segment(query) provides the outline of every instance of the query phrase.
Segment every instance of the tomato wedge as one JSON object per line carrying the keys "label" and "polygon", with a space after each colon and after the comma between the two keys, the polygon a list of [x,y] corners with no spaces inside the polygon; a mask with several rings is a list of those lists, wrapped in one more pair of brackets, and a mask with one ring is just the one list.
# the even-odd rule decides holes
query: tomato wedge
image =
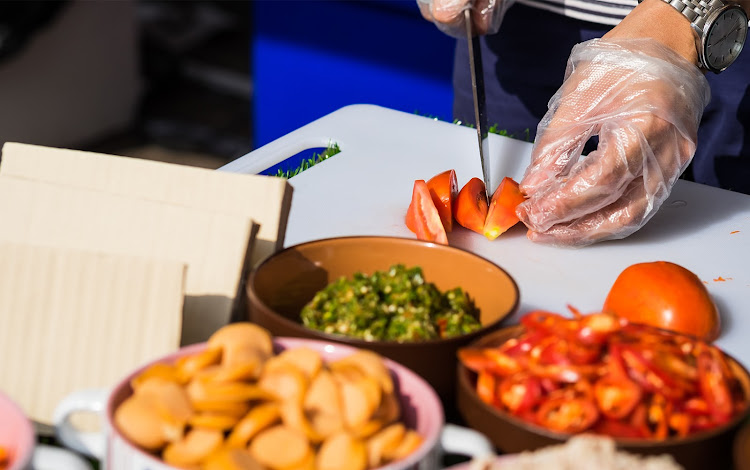
{"label": "tomato wedge", "polygon": [[486,195],[485,184],[481,179],[474,177],[463,186],[456,197],[454,212],[455,219],[461,226],[478,233],[483,234],[485,222],[488,211],[488,205]]}
{"label": "tomato wedge", "polygon": [[432,199],[428,186],[424,180],[415,180],[413,190],[412,200],[407,211],[405,222],[408,228],[417,235],[418,239],[447,245],[448,243],[446,232],[437,209]]}
{"label": "tomato wedge", "polygon": [[431,178],[427,183],[433,202],[437,209],[446,232],[451,232],[453,223],[453,203],[458,193],[458,185],[455,171],[452,169],[441,173]]}
{"label": "tomato wedge", "polygon": [[537,423],[553,431],[568,433],[576,433],[584,431],[593,426],[599,417],[599,413],[594,403],[589,400],[577,398],[557,397],[548,399],[541,404],[536,414]]}
{"label": "tomato wedge", "polygon": [[520,192],[518,183],[509,177],[505,177],[493,194],[489,206],[488,211],[483,228],[483,233],[489,240],[493,240],[520,221],[515,212],[517,206],[524,201],[524,197]]}

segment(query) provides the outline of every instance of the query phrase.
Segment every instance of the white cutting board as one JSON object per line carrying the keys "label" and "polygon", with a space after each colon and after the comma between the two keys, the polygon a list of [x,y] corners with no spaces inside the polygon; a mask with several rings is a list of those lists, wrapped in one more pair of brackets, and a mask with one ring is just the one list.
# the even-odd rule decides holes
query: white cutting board
{"label": "white cutting board", "polygon": [[[558,248],[532,243],[526,237],[525,227],[518,225],[493,241],[459,226],[448,235],[450,244],[482,255],[504,268],[515,278],[522,294],[518,316],[535,308],[564,312],[569,303],[585,313],[601,309],[607,293],[618,274],[629,265],[639,262],[661,260],[675,262],[695,272],[706,284],[722,313],[723,333],[716,343],[750,367],[750,196],[680,180],[660,210],[644,228],[624,240],[605,242],[582,248]],[[404,216],[410,201],[414,179],[427,179],[447,169],[455,169],[460,187],[472,177],[481,177],[476,131],[470,128],[371,105],[351,105],[325,116],[224,166],[220,170],[244,173],[257,173],[303,150],[338,143],[342,152],[290,179],[294,192],[284,246],[322,238],[350,235],[383,235],[415,237],[404,225]],[[491,135],[491,166],[493,186],[504,176],[510,176],[519,181],[529,161],[531,144],[518,140]]]}

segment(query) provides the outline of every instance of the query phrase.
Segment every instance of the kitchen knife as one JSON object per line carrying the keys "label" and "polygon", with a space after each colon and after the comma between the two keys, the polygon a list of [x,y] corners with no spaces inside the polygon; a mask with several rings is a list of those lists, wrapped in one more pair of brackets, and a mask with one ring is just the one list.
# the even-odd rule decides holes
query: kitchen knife
{"label": "kitchen knife", "polygon": [[490,185],[489,147],[488,130],[484,85],[484,80],[479,35],[474,36],[472,27],[471,14],[471,9],[464,10],[465,18],[469,60],[474,104],[475,114],[475,121],[478,138],[479,154],[488,203],[490,199],[493,189]]}

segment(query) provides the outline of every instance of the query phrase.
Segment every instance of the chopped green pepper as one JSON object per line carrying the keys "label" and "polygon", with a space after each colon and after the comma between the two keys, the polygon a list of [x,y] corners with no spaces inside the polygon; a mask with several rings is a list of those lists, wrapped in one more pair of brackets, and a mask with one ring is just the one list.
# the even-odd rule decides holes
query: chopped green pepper
{"label": "chopped green pepper", "polygon": [[425,281],[421,267],[406,268],[403,264],[393,265],[388,271],[377,271],[371,274],[355,273],[350,280],[342,276],[317,293],[301,312],[301,318],[304,326],[329,333],[350,336],[370,341],[381,340],[402,342],[426,340],[451,337],[468,333],[480,329],[479,312],[471,298],[459,286],[442,294],[434,284]]}

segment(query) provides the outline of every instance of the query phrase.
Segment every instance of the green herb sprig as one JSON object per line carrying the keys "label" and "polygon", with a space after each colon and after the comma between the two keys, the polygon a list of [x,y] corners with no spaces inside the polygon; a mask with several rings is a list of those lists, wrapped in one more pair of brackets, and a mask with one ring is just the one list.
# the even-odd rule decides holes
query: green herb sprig
{"label": "green herb sprig", "polygon": [[338,143],[333,142],[332,144],[330,141],[325,150],[319,153],[313,153],[312,157],[303,160],[297,168],[290,170],[285,170],[279,169],[275,176],[288,179],[331,157],[336,154],[340,153],[340,149]]}

